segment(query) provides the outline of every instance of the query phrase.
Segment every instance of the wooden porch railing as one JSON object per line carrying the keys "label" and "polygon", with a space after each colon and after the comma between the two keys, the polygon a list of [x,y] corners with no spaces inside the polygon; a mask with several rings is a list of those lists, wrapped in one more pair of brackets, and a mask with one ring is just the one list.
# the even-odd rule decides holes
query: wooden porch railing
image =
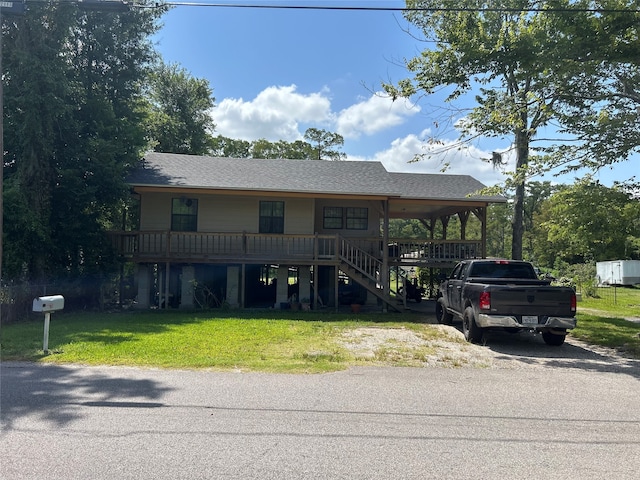
{"label": "wooden porch railing", "polygon": [[197,259],[217,257],[224,258],[247,258],[256,257],[280,259],[284,258],[314,260],[315,259],[327,260],[336,259],[336,237],[332,235],[278,235],[239,233],[207,233],[185,232],[145,231],[143,232],[111,232],[110,235],[117,252],[126,257],[176,259]]}
{"label": "wooden porch railing", "polygon": [[[240,261],[244,259],[278,260],[333,261],[338,262],[341,258],[363,273],[370,275],[380,269],[384,246],[381,238],[344,238],[338,235],[302,234],[284,235],[278,234],[225,233],[171,232],[163,231],[135,231],[131,232],[111,232],[110,235],[117,252],[127,258],[173,261],[218,259]],[[482,242],[478,240],[436,240],[390,239],[387,250],[390,265],[416,265],[445,262],[449,263],[468,258],[482,258]]]}
{"label": "wooden porch railing", "polygon": [[434,240],[396,239],[390,239],[388,247],[389,260],[393,263],[398,264],[411,264],[422,259],[435,262],[456,261],[475,258],[482,258],[483,254],[483,244],[481,240]]}

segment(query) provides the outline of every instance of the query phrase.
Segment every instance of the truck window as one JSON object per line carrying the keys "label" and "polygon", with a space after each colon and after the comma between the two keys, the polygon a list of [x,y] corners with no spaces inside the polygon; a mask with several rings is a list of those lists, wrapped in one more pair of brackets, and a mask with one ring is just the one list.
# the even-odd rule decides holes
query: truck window
{"label": "truck window", "polygon": [[508,263],[496,263],[490,262],[488,263],[479,263],[473,264],[471,274],[470,276],[484,278],[502,278],[525,279],[536,279],[535,271],[528,264]]}
{"label": "truck window", "polygon": [[467,263],[468,264],[463,264],[462,267],[460,274],[460,278],[462,278],[466,277],[469,269],[469,264]]}
{"label": "truck window", "polygon": [[457,279],[460,277],[460,273],[462,268],[462,264],[458,264],[454,269],[451,274],[450,277],[450,279]]}

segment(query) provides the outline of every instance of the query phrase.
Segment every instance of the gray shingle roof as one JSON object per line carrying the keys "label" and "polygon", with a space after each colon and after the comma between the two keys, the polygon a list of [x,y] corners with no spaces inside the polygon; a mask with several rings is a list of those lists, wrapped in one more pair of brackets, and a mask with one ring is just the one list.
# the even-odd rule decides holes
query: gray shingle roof
{"label": "gray shingle roof", "polygon": [[[244,190],[317,194],[366,195],[423,199],[464,199],[484,186],[470,176],[427,174],[389,173],[380,162],[352,161],[329,161],[274,159],[240,159],[174,154],[152,152],[146,154],[142,165],[131,174],[127,181],[133,186],[160,186],[211,189]],[[499,197],[492,197],[499,201]]]}
{"label": "gray shingle roof", "polygon": [[504,201],[504,197],[480,195],[477,193],[486,186],[474,178],[467,175],[429,174],[401,173],[388,173],[401,193],[403,198],[422,199],[442,199],[453,200],[478,199],[480,198],[499,202]]}

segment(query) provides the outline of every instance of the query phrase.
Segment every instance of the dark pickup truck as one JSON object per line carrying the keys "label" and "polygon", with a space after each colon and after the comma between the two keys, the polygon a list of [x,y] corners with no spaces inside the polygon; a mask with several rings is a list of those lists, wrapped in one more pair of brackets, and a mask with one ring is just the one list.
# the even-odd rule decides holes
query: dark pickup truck
{"label": "dark pickup truck", "polygon": [[480,342],[486,329],[503,328],[511,332],[526,330],[541,332],[544,340],[549,345],[559,346],[564,343],[567,331],[576,327],[576,296],[574,290],[568,287],[551,286],[549,281],[539,279],[532,265],[528,262],[507,260],[468,260],[458,263],[449,277],[440,284],[436,307],[436,315],[440,323],[451,324],[454,317],[462,320],[463,332],[466,339],[472,342]]}

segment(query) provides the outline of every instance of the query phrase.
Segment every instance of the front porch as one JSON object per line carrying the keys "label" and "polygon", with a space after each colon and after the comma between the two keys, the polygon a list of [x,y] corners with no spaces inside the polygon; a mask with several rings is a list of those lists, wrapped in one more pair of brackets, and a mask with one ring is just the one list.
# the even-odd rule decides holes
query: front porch
{"label": "front porch", "polygon": [[389,238],[386,247],[382,238],[349,238],[339,235],[308,235],[180,232],[166,231],[110,232],[113,245],[119,255],[126,260],[138,263],[260,263],[312,265],[316,264],[337,265],[346,259],[367,270],[371,270],[366,262],[387,262],[388,266],[451,268],[460,260],[485,257],[485,246],[483,240],[425,240]]}
{"label": "front porch", "polygon": [[[193,301],[188,296],[196,278],[194,267],[215,266],[223,267],[226,273],[223,289],[231,306],[245,307],[257,289],[263,289],[264,281],[251,282],[256,266],[272,265],[278,267],[278,289],[274,291],[273,306],[283,304],[291,297],[291,291],[286,288],[288,279],[286,273],[291,267],[302,274],[303,280],[299,285],[298,298],[314,297],[313,306],[318,309],[318,297],[311,294],[316,285],[324,297],[325,302],[337,308],[340,303],[340,287],[344,275],[371,295],[369,299],[382,302],[383,309],[399,310],[397,299],[402,296],[402,285],[406,286],[406,273],[417,267],[435,269],[451,268],[462,259],[481,257],[485,252],[482,240],[425,240],[392,238],[386,241],[381,238],[346,238],[340,235],[306,235],[153,231],[111,232],[114,247],[123,260],[133,262],[139,265],[154,265],[163,272],[158,280],[158,306],[169,306],[173,291],[179,292],[183,300],[178,304],[185,308],[194,307]],[[148,298],[149,282],[148,278],[139,289],[139,297]],[[141,302],[140,307],[148,307],[147,302]],[[172,274],[178,268],[181,273]]]}

